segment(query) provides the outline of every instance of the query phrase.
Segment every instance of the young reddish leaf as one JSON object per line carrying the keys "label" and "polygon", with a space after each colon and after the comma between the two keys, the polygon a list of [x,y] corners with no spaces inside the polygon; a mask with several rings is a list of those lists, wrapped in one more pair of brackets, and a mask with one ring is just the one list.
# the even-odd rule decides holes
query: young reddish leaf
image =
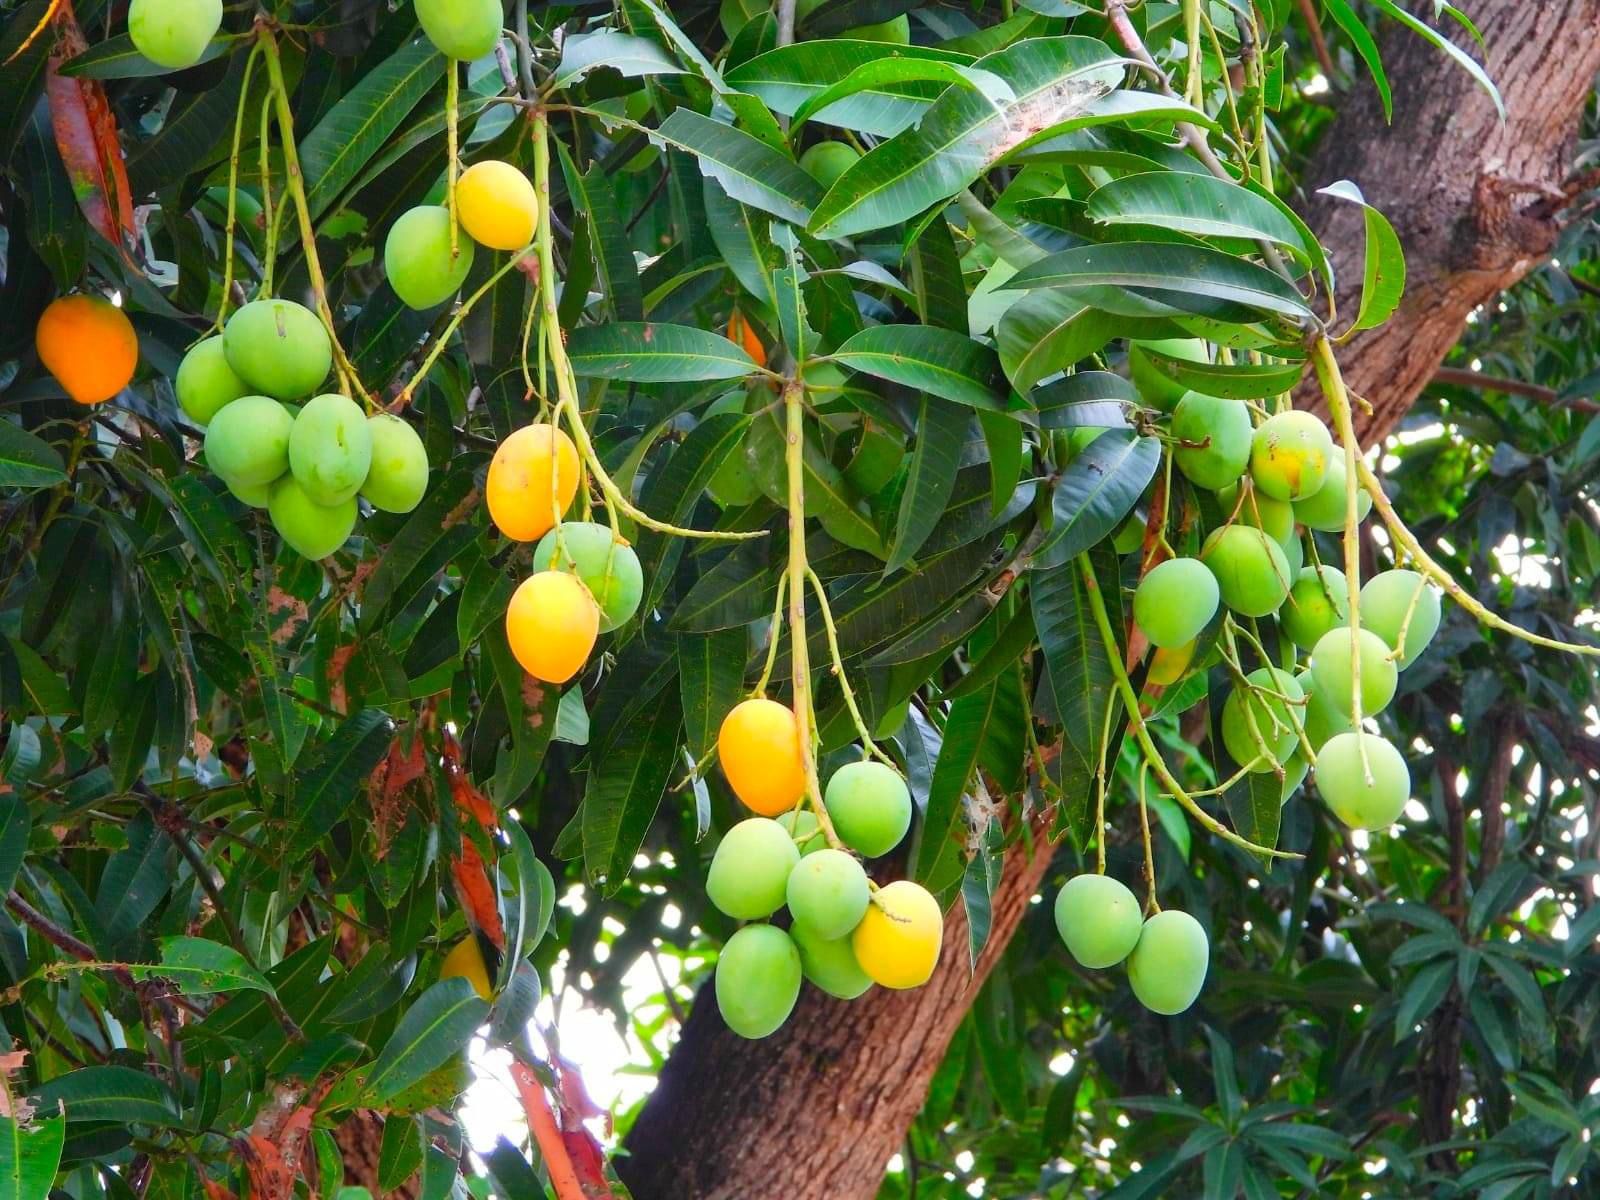
{"label": "young reddish leaf", "polygon": [[78,203],[89,223],[107,240],[127,253],[135,235],[133,207],[116,121],[100,81],[60,75],[59,68],[64,62],[88,50],[88,42],[80,28],[70,0],[61,0],[54,17],[57,43],[47,65],[46,90],[55,139]]}

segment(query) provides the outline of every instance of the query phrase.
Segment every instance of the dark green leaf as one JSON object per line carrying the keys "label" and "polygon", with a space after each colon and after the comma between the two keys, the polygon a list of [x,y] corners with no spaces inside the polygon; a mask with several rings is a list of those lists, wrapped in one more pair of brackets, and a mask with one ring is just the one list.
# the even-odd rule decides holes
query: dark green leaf
{"label": "dark green leaf", "polygon": [[50,445],[8,420],[0,420],[0,487],[31,488],[49,486],[67,479],[62,459]]}
{"label": "dark green leaf", "polygon": [[573,368],[579,376],[646,382],[683,382],[743,378],[759,368],[744,350],[723,336],[687,326],[645,322],[616,322],[605,325],[584,327],[571,332],[568,348]]}
{"label": "dark green leaf", "polygon": [[1204,297],[1246,305],[1262,311],[1299,318],[1311,315],[1301,293],[1276,273],[1252,262],[1208,247],[1158,242],[1123,242],[1079,247],[1051,254],[1022,270],[1001,287],[1006,289],[1119,287],[1142,289],[1175,298]]}
{"label": "dark green leaf", "polygon": [[29,1096],[30,1101],[40,1114],[53,1115],[64,1105],[66,1121],[72,1123],[96,1121],[178,1128],[181,1122],[176,1103],[166,1086],[149,1073],[124,1066],[102,1065],[81,1068],[43,1083]]}
{"label": "dark green leaf", "polygon": [[439,81],[446,61],[425,37],[407,44],[356,82],[300,143],[299,155],[306,188],[306,200],[314,220],[327,211],[422,99]]}
{"label": "dark green leaf", "polygon": [[301,774],[295,797],[300,819],[290,840],[290,853],[297,857],[304,854],[342,818],[353,802],[367,777],[386,753],[394,733],[393,723],[382,710],[364,709],[347,718]]}
{"label": "dark green leaf", "polygon": [[614,893],[625,881],[667,787],[674,764],[681,720],[677,704],[659,701],[639,718],[624,725],[593,758],[581,813],[585,875],[603,886],[607,894]]}
{"label": "dark green leaf", "polygon": [[434,984],[418,998],[404,1014],[367,1075],[362,1097],[374,1107],[408,1089],[451,1059],[463,1053],[471,1037],[488,1016],[488,1005],[476,995],[469,980],[454,977]]}
{"label": "dark green leaf", "polygon": [[834,360],[851,369],[860,371],[961,404],[983,409],[1005,409],[1005,378],[994,352],[977,342],[954,331],[929,326],[889,325],[868,328],[851,338],[832,355]]}
{"label": "dark green leaf", "polygon": [[717,181],[730,198],[800,226],[805,224],[823,189],[790,159],[757,137],[684,108],[678,108],[662,123],[653,137],[693,155],[703,174]]}
{"label": "dark green leaf", "polygon": [[714,744],[723,718],[742,697],[748,637],[742,628],[732,628],[705,634],[680,635],[677,639],[678,672],[686,739],[690,752],[697,762]]}
{"label": "dark green leaf", "polygon": [[130,964],[129,969],[136,979],[163,979],[173,983],[180,994],[193,996],[244,990],[272,992],[272,986],[238,951],[226,945],[200,938],[180,935],[162,938],[160,964]]}
{"label": "dark green leaf", "polygon": [[1161,451],[1159,440],[1139,435],[1131,429],[1111,429],[1097,438],[1069,464],[1055,483],[1052,500],[1053,523],[1036,556],[1041,565],[1057,565],[1077,556],[1111,533],[1133,509],[1160,463]]}

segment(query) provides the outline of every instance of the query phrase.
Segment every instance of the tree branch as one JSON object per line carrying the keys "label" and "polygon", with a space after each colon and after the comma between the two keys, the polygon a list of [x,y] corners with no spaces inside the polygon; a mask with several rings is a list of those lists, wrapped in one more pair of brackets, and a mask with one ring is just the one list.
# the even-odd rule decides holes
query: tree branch
{"label": "tree branch", "polygon": [[1600,412],[1600,404],[1576,397],[1563,397],[1554,389],[1533,383],[1509,378],[1490,376],[1474,370],[1462,368],[1440,367],[1434,372],[1433,383],[1496,392],[1525,397],[1553,407],[1564,407],[1583,412]]}

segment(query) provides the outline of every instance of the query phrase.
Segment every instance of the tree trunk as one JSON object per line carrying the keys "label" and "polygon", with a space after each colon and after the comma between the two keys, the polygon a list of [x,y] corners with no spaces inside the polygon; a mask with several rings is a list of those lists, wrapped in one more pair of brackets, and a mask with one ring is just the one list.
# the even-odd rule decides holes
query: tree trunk
{"label": "tree trunk", "polygon": [[636,1200],[744,1200],[781,1195],[790,1200],[846,1200],[877,1195],[889,1158],[899,1149],[955,1030],[1040,889],[1051,859],[1043,823],[1034,828],[1035,855],[1029,860],[1024,846],[1009,854],[993,900],[991,935],[974,972],[969,966],[967,923],[959,903],[946,915],[943,949],[934,977],[921,989],[899,992],[876,988],[857,1001],[842,1002],[806,985],[793,1015],[780,1032],[757,1042],[739,1038],[723,1025],[711,987],[702,987],[676,1047],[626,1142],[628,1154],[614,1163]]}
{"label": "tree trunk", "polygon": [[[1357,338],[1340,356],[1352,388],[1375,407],[1362,436],[1381,436],[1398,421],[1458,339],[1470,311],[1526,274],[1551,251],[1566,200],[1579,189],[1567,183],[1578,123],[1600,62],[1600,0],[1484,0],[1472,9],[1490,49],[1489,69],[1507,103],[1508,119],[1502,126],[1491,102],[1466,73],[1418,37],[1387,22],[1383,58],[1395,88],[1393,125],[1386,125],[1375,90],[1364,79],[1354,87],[1304,178],[1318,185],[1349,177],[1393,222],[1407,254],[1408,282],[1403,302],[1388,325]],[[1008,857],[987,948],[974,974],[967,967],[965,922],[959,906],[947,917],[945,953],[930,985],[908,993],[874,992],[853,1003],[834,1001],[808,986],[786,1027],[762,1042],[744,1042],[723,1027],[709,990],[703,990],[652,1096],[640,1114],[615,1165],[637,1200],[741,1200],[781,1193],[792,1200],[871,1200],[923,1101],[931,1078],[984,978],[1009,941],[1048,869],[1047,855],[1025,860],[1019,852]],[[1356,312],[1362,271],[1361,213],[1352,205],[1320,201],[1312,222],[1334,253],[1344,323]]]}
{"label": "tree trunk", "polygon": [[[1363,333],[1339,353],[1347,384],[1375,410],[1356,424],[1364,442],[1381,437],[1398,422],[1458,340],[1468,314],[1528,273],[1552,252],[1567,205],[1587,181],[1570,178],[1579,124],[1600,63],[1600,0],[1495,0],[1470,6],[1488,49],[1487,69],[1504,99],[1508,117],[1502,124],[1490,97],[1470,76],[1420,37],[1387,21],[1381,52],[1394,91],[1394,124],[1386,126],[1378,91],[1363,75],[1351,90],[1304,176],[1309,190],[1346,178],[1394,224],[1406,256],[1407,276],[1403,301],[1387,325]],[[1339,329],[1346,328],[1358,310],[1364,263],[1363,217],[1358,205],[1312,196],[1310,222],[1330,251],[1338,284]],[[1300,401],[1315,409],[1321,404],[1314,382],[1306,383]],[[1479,54],[1464,31],[1456,30],[1453,41]]]}

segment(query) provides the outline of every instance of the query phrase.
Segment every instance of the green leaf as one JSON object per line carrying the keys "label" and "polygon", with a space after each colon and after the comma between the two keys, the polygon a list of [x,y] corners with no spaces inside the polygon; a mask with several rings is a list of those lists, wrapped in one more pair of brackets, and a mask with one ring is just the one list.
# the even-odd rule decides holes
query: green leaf
{"label": "green leaf", "polygon": [[389,617],[413,603],[420,595],[437,587],[437,578],[477,536],[475,492],[475,458],[457,457],[444,477],[435,476],[422,502],[406,519],[382,554],[363,590],[360,623],[368,632],[381,628]]}
{"label": "green leaf", "polygon": [[1066,789],[1064,815],[1078,845],[1086,845],[1092,829],[1089,792],[1100,760],[1105,713],[1113,698],[1114,675],[1076,569],[1064,568],[1029,573],[1029,595],[1033,619],[1048,671],[1048,680],[1065,741],[1063,761],[1068,751],[1075,757],[1074,770],[1063,775],[1077,785]]}
{"label": "green leaf", "polygon": [[1160,171],[1128,175],[1109,181],[1091,194],[1085,206],[1089,218],[1106,225],[1150,225],[1200,236],[1269,240],[1304,254],[1301,238],[1293,224],[1269,201],[1236,184],[1205,175]]}
{"label": "green leaf", "polygon": [[[1534,975],[1523,966],[1502,953],[1486,952],[1484,959],[1515,1001],[1522,1014],[1522,1023],[1526,1029],[1540,1029],[1544,1027],[1548,1019],[1540,987]],[[1496,949],[1491,943],[1491,951]]]}
{"label": "green leaf", "polygon": [[1225,793],[1224,800],[1236,832],[1259,845],[1275,848],[1279,838],[1283,800],[1282,784],[1273,772],[1251,772]]}
{"label": "green leaf", "polygon": [[1395,1022],[1395,1041],[1399,1042],[1410,1036],[1416,1023],[1431,1013],[1443,999],[1453,981],[1455,966],[1453,960],[1429,964],[1417,972],[1401,997],[1396,1009]]}
{"label": "green leaf", "polygon": [[574,208],[584,216],[589,230],[590,249],[615,320],[642,320],[644,313],[638,267],[623,220],[624,209],[614,181],[597,162],[587,174],[579,174],[564,144],[557,142],[562,167]]}
{"label": "green leaf", "polygon": [[382,1140],[380,1146],[377,1177],[379,1189],[386,1195],[400,1188],[421,1167],[425,1142],[423,1128],[419,1118],[392,1114],[384,1119]]}
{"label": "green leaf", "polygon": [[1502,121],[1506,120],[1506,112],[1503,100],[1496,86],[1484,69],[1461,49],[1448,40],[1444,35],[1401,8],[1391,0],[1372,0],[1376,8],[1392,17],[1422,37],[1451,58],[1469,74],[1489,95]]}
{"label": "green leaf", "polygon": [[759,367],[742,348],[720,335],[688,326],[647,322],[616,322],[604,325],[582,327],[571,332],[568,349],[574,371],[581,376],[644,382],[686,382],[742,378],[755,372]]}
{"label": "green leaf", "polygon": [[231,593],[238,581],[236,564],[250,560],[251,552],[217,494],[208,488],[197,474],[186,473],[170,481],[170,489],[160,487],[158,494],[165,493],[172,498],[171,514],[194,549],[201,564],[223,588]]}
{"label": "green leaf", "polygon": [[995,331],[1001,365],[1016,391],[1025,394],[1041,380],[1067,368],[1104,347],[1119,331],[1118,319],[1097,309],[1084,296],[1063,289],[1042,288],[1029,292],[1005,311]]}
{"label": "green leaf", "polygon": [[368,1073],[362,1094],[364,1104],[375,1108],[417,1083],[451,1059],[463,1053],[471,1037],[487,1018],[489,1007],[474,991],[471,983],[463,978],[452,978],[438,982],[424,992],[403,1015]]}
{"label": "green leaf", "polygon": [[654,139],[694,155],[703,175],[715,179],[730,197],[797,225],[805,225],[822,194],[822,188],[789,157],[748,133],[685,108],[677,108],[652,135]]}
{"label": "green leaf", "polygon": [[905,485],[901,498],[894,537],[884,569],[885,574],[898,570],[912,560],[942,516],[953,492],[962,452],[971,422],[966,410],[952,407],[936,398],[924,396],[920,402],[916,427],[916,439],[909,459]]}
{"label": "green leaf", "polygon": [[[881,533],[843,473],[831,462],[808,428],[802,449],[802,465],[807,515],[816,517],[830,536],[846,545],[866,551],[881,559],[887,554]],[[762,484],[775,499],[783,496],[783,469],[786,437],[782,408],[774,404],[753,420],[747,452],[750,462],[760,471],[767,472]]]}
{"label": "green leaf", "polygon": [[893,136],[847,170],[817,206],[811,218],[811,232],[822,238],[843,237],[899,223],[953,196],[1010,153],[1053,132],[1117,86],[1124,74],[1122,63],[1105,44],[1082,36],[1028,39],[979,59],[973,66],[999,77],[1016,94],[1015,102],[997,106],[980,93],[949,87],[930,107],[918,125]]}
{"label": "green leaf", "polygon": [[1049,429],[1075,428],[1081,426],[1123,427],[1127,425],[1129,406],[1142,405],[1142,399],[1137,390],[1127,379],[1107,371],[1082,370],[1034,390],[1030,399],[1038,411],[1040,428]]}
{"label": "green leaf", "polygon": [[995,106],[1012,103],[1016,98],[1009,84],[991,72],[939,60],[907,57],[887,57],[862,64],[836,83],[809,97],[794,114],[793,123],[796,128],[825,108],[861,92],[882,91],[888,86],[923,80],[967,89],[978,93]]}
{"label": "green leaf", "polygon": [[591,756],[591,766],[581,812],[583,852],[586,877],[595,884],[602,880],[605,894],[614,894],[626,879],[666,789],[675,760],[681,721],[677,705],[662,699],[645,713],[623,725],[602,749]]}
{"label": "green leaf", "polygon": [[1053,522],[1050,531],[1036,552],[1036,560],[1043,565],[1055,565],[1076,557],[1111,533],[1132,510],[1154,475],[1162,454],[1157,438],[1141,436],[1131,429],[1111,429],[1099,436],[1067,466],[1054,485],[1052,503]]}
{"label": "green leaf", "polygon": [[1002,842],[1004,834],[998,819],[990,819],[976,852],[969,861],[963,874],[961,894],[968,925],[969,966],[976,968],[979,957],[987,944],[992,924],[992,896],[999,883],[1004,861]]}
{"label": "green leaf", "polygon": [[772,566],[770,549],[755,542],[741,542],[695,582],[673,612],[668,627],[675,632],[705,632],[742,626],[771,612],[777,570]]}
{"label": "green leaf", "polygon": [[66,1121],[65,1116],[52,1116],[24,1125],[11,1117],[0,1117],[0,1200],[42,1200],[49,1195],[61,1159],[65,1139]]}
{"label": "green leaf", "polygon": [[179,994],[191,996],[246,990],[273,992],[272,986],[238,951],[229,946],[201,938],[177,935],[160,939],[161,960],[159,964],[128,964],[128,970],[137,979],[163,979],[174,983]]}
{"label": "green leaf", "polygon": [[96,895],[95,913],[103,929],[104,950],[111,952],[137,933],[140,926],[164,899],[170,886],[174,851],[169,839],[157,830],[147,812],[141,811],[127,827],[127,845],[112,856],[101,877]]}
{"label": "green leaf", "polygon": [[704,182],[703,198],[710,236],[726,267],[743,288],[768,308],[777,308],[777,298],[772,279],[778,256],[769,236],[770,220],[764,215],[757,217],[755,209],[730,198],[716,179],[706,178]]}
{"label": "green leaf", "polygon": [[1325,0],[1329,13],[1348,37],[1366,66],[1379,93],[1386,121],[1392,120],[1392,92],[1377,44],[1362,20],[1347,0]]}
{"label": "green leaf", "polygon": [[0,420],[0,487],[13,488],[32,488],[49,486],[67,480],[64,465],[58,453],[46,442],[8,420]]}
{"label": "green leaf", "polygon": [[1036,638],[1033,614],[1030,607],[1024,606],[1011,615],[991,644],[972,665],[970,670],[942,693],[944,699],[953,700],[972,693],[987,685],[1008,667],[1016,664],[1028,651]]}
{"label": "green leaf", "polygon": [[[431,89],[440,81],[446,61],[425,37],[405,45],[355,83],[299,144],[299,157],[306,188],[306,200],[314,221],[326,212]],[[284,236],[293,241],[293,223],[287,225]]]}
{"label": "green leaf", "polygon": [[386,713],[378,709],[363,709],[345,720],[312,761],[300,773],[295,802],[300,817],[289,841],[291,857],[304,855],[341,820],[363,786],[367,777],[387,752],[395,727]]}
{"label": "green leaf", "polygon": [[553,913],[554,901],[554,883],[549,871],[538,859],[526,832],[519,821],[512,819],[505,822],[504,831],[511,848],[511,854],[501,859],[501,870],[509,862],[513,877],[511,881],[514,900],[502,902],[506,908],[507,941],[500,968],[498,983],[503,987],[507,985],[525,956],[542,938]]}
{"label": "green leaf", "polygon": [[1318,190],[1322,194],[1359,204],[1363,207],[1365,230],[1364,280],[1360,307],[1352,331],[1375,327],[1388,319],[1400,302],[1405,286],[1406,269],[1403,249],[1391,224],[1377,209],[1366,203],[1358,187],[1348,180],[1342,180]]}
{"label": "green leaf", "polygon": [[627,77],[685,73],[685,69],[672,58],[655,41],[612,30],[600,30],[595,32],[571,34],[562,41],[560,64],[550,82],[553,89],[565,88],[598,67],[613,70]]}
{"label": "green leaf", "polygon": [[939,893],[962,877],[967,825],[961,804],[976,771],[984,738],[997,707],[1001,684],[997,682],[952,704],[935,764],[914,856],[914,877],[931,891]]}
{"label": "green leaf", "polygon": [[[801,42],[769,51],[727,71],[727,83],[761,97],[774,111],[794,116],[810,101],[869,65],[886,61],[970,64],[975,60],[969,55],[918,46],[893,46],[858,40],[832,39]],[[809,118],[883,138],[894,136],[918,119],[947,86],[937,79],[884,77],[869,86],[809,112]]]}
{"label": "green leaf", "polygon": [[[92,79],[112,79],[157,77],[171,74],[171,68],[157,64],[140,53],[128,34],[118,34],[101,41],[64,63],[59,74]],[[205,47],[193,66],[208,62],[231,52],[242,40],[238,35],[217,34]]]}
{"label": "green leaf", "polygon": [[1021,271],[1001,287],[1005,290],[1046,287],[1070,288],[1111,287],[1141,289],[1179,297],[1204,297],[1246,305],[1262,311],[1296,317],[1310,316],[1310,310],[1297,289],[1271,270],[1222,251],[1203,246],[1154,242],[1126,242],[1084,246],[1054,253]]}
{"label": "green leaf", "polygon": [[831,357],[841,365],[958,403],[985,409],[1005,409],[1005,377],[996,354],[978,342],[955,331],[924,325],[883,325],[866,329],[848,339]]}
{"label": "green leaf", "polygon": [[1304,362],[1272,363],[1200,363],[1167,357],[1153,352],[1147,347],[1141,347],[1141,354],[1156,371],[1186,388],[1212,396],[1236,399],[1264,399],[1279,395],[1292,389],[1304,372]]}
{"label": "green leaf", "polygon": [[47,1081],[34,1090],[29,1099],[37,1113],[54,1115],[62,1104],[67,1123],[105,1121],[121,1125],[138,1124],[177,1129],[182,1123],[175,1100],[165,1085],[150,1073],[125,1066],[101,1065],[81,1068]]}
{"label": "green leaf", "polygon": [[[729,455],[738,452],[752,419],[740,414],[726,412],[710,415],[699,422],[654,472],[642,490],[639,499],[642,509],[662,521],[682,527],[688,520],[706,488]],[[645,583],[643,609],[647,612],[655,607],[665,592],[683,540],[648,529],[639,536],[637,552]]]}
{"label": "green leaf", "polygon": [[[28,808],[14,789],[0,796],[0,895],[10,894],[24,859],[31,829],[31,820]],[[7,748],[8,755],[12,748],[11,743],[19,743],[23,740],[18,734],[25,729],[31,736],[32,728],[13,724]],[[34,734],[33,743],[37,753],[38,739]]]}
{"label": "green leaf", "polygon": [[715,743],[722,720],[743,695],[748,634],[741,628],[732,628],[701,635],[680,635],[677,639],[678,673],[686,739],[690,752],[697,762]]}

